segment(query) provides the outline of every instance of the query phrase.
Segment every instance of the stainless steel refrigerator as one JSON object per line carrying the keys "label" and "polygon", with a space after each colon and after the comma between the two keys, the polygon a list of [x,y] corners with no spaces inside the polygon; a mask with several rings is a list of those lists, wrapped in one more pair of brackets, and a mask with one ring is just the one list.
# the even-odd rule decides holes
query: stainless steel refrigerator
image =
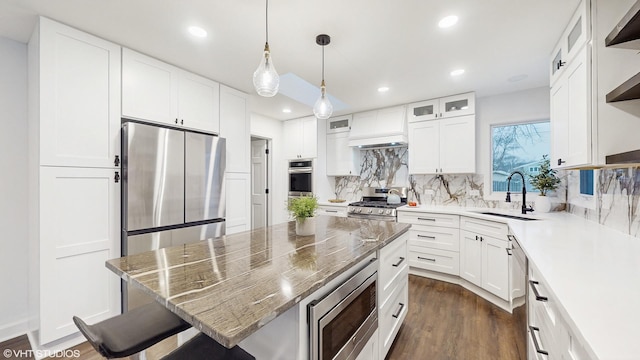
{"label": "stainless steel refrigerator", "polygon": [[[122,132],[122,256],[219,237],[225,234],[225,202],[224,179],[226,152],[224,139],[215,135],[180,129],[160,126],[123,119]],[[126,311],[151,301],[149,297],[123,282],[123,309]]]}

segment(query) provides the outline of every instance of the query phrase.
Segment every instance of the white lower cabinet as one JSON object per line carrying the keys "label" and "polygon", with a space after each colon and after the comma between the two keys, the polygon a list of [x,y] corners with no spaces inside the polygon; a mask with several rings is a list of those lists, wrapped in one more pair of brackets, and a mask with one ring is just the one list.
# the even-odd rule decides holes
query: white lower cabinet
{"label": "white lower cabinet", "polygon": [[78,331],[72,320],[73,315],[78,316],[89,323],[95,323],[120,313],[120,280],[105,268],[105,261],[120,256],[119,237],[120,184],[114,181],[115,169],[56,167],[39,167],[40,200],[33,204],[38,209],[39,225],[32,228],[30,238],[39,251],[32,255],[32,260],[39,264],[38,271],[30,275],[31,289],[39,293],[37,312],[39,316],[39,344],[45,344],[72,334]]}
{"label": "white lower cabinet", "polygon": [[408,234],[404,234],[390,244],[379,250],[379,256],[378,285],[377,293],[378,307],[378,335],[379,359],[385,358],[408,312],[408,275],[407,248]]}
{"label": "white lower cabinet", "polygon": [[506,239],[502,240],[481,234],[461,230],[460,271],[460,276],[464,279],[496,295],[505,300],[509,301],[509,272],[510,260],[506,250],[508,243]]}

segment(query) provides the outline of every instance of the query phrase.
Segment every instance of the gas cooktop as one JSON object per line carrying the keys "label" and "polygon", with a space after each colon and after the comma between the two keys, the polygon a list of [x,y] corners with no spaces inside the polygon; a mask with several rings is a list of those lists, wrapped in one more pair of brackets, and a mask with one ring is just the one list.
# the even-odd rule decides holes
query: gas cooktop
{"label": "gas cooktop", "polygon": [[[396,220],[396,208],[406,204],[407,188],[363,188],[363,194],[362,201],[354,202],[349,204],[347,211],[348,217],[353,217],[394,221]],[[388,194],[391,189],[395,189],[400,197],[400,203],[391,204],[387,203]]]}

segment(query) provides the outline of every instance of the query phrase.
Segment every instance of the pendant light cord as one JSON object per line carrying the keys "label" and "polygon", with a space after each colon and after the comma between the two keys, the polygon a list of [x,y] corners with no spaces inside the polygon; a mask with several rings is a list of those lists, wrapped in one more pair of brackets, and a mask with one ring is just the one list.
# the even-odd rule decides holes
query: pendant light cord
{"label": "pendant light cord", "polygon": [[324,65],[325,67],[324,62],[324,50],[325,46],[323,44],[322,49],[322,80],[324,83]]}
{"label": "pendant light cord", "polygon": [[265,23],[266,43],[268,43],[268,0],[266,0],[265,20]]}

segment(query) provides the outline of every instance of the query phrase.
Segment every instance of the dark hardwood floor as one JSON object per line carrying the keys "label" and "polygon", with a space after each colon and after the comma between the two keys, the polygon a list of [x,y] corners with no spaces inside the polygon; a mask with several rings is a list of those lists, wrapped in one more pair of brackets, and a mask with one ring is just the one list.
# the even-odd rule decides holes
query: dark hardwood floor
{"label": "dark hardwood floor", "polygon": [[[516,326],[525,326],[521,324],[516,324],[510,314],[460,286],[426,278],[409,275],[409,311],[396,339],[387,356],[388,360],[527,360],[519,354],[519,349],[524,354],[524,344],[518,343]],[[148,359],[158,359],[177,345],[174,336],[150,348],[147,355]],[[80,351],[80,357],[56,357],[51,360],[69,359],[98,360],[103,358],[86,342],[71,349]],[[26,335],[0,343],[0,351],[8,350],[29,350],[30,346]]]}
{"label": "dark hardwood floor", "polygon": [[515,324],[512,315],[471,292],[457,285],[412,275],[409,275],[409,311],[402,327],[386,358],[390,360],[408,359],[453,360],[463,359],[484,360],[526,360],[525,345],[515,336],[518,332],[516,326],[524,326],[524,324]]}

